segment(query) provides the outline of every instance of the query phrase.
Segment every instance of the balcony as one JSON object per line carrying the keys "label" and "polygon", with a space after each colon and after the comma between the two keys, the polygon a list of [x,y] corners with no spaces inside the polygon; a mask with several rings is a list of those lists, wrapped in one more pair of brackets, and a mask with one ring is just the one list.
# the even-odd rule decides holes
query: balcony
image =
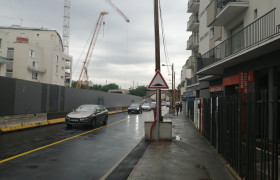
{"label": "balcony", "polygon": [[200,0],[189,0],[188,4],[188,8],[187,12],[190,13],[194,13],[198,11],[200,3]]}
{"label": "balcony", "polygon": [[197,61],[197,74],[216,75],[223,74],[224,69],[238,64],[243,63],[252,59],[274,51],[279,50],[280,36],[280,30],[279,25],[275,25],[275,8],[269,12],[255,21],[244,28],[240,31],[218,45],[206,53],[201,56]]}
{"label": "balcony", "polygon": [[197,50],[198,49],[198,45],[199,39],[198,35],[192,35],[188,38],[190,39],[187,41],[187,50]]}
{"label": "balcony", "polygon": [[210,3],[210,4],[207,11],[207,23],[208,27],[211,26],[224,26],[230,22],[235,18],[241,14],[243,12],[248,9],[249,5],[249,4],[248,0],[215,0]]}
{"label": "balcony", "polygon": [[8,60],[10,59],[0,56],[0,64],[6,64],[10,61]]}
{"label": "balcony", "polygon": [[197,84],[198,84],[198,80],[197,76],[195,76],[189,79],[187,79],[187,86],[191,86]]}
{"label": "balcony", "polygon": [[186,69],[193,69],[194,67],[195,60],[194,62],[194,56],[190,56],[186,63]]}
{"label": "balcony", "polygon": [[70,77],[71,74],[69,72],[65,72],[65,77]]}
{"label": "balcony", "polygon": [[44,68],[42,68],[38,66],[29,65],[28,68],[29,71],[41,73],[45,73],[46,71],[46,69]]}
{"label": "balcony", "polygon": [[65,69],[71,69],[71,67],[70,63],[66,62],[65,65]]}
{"label": "balcony", "polygon": [[193,31],[198,29],[199,25],[199,18],[198,13],[194,13],[196,14],[192,14],[189,19],[188,24],[187,31]]}

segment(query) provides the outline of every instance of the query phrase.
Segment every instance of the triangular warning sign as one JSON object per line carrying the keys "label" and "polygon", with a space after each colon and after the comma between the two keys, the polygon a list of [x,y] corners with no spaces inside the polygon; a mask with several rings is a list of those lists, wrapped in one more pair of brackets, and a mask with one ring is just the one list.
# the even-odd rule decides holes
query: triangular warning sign
{"label": "triangular warning sign", "polygon": [[167,84],[161,74],[160,71],[157,71],[155,75],[150,83],[148,87],[148,89],[169,89],[168,85]]}

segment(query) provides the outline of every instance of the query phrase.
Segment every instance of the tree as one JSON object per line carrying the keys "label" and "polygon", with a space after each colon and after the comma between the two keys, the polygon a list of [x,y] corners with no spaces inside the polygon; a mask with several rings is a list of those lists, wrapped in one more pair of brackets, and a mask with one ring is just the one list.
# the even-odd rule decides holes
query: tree
{"label": "tree", "polygon": [[[114,89],[119,89],[119,86],[118,85],[114,83],[110,83],[110,84],[102,86],[102,85],[95,84],[87,88],[85,87],[86,86],[82,84],[81,89],[87,89],[101,91],[109,92],[107,91]],[[74,87],[75,88],[77,84],[77,81],[72,81],[72,87]]]}
{"label": "tree", "polygon": [[100,85],[94,84],[94,85],[89,87],[90,90],[93,90],[102,91],[102,85]]}
{"label": "tree", "polygon": [[[76,87],[78,82],[76,81],[72,81],[71,87],[77,88]],[[81,89],[86,89],[86,86],[82,84],[81,87]]]}
{"label": "tree", "polygon": [[111,84],[105,85],[102,87],[102,91],[108,92],[109,90],[118,89],[119,89],[119,86],[118,85],[114,83],[109,83]]}
{"label": "tree", "polygon": [[148,89],[146,88],[148,87],[143,86],[139,86],[135,89],[130,90],[129,94],[143,97],[144,96],[145,96]]}

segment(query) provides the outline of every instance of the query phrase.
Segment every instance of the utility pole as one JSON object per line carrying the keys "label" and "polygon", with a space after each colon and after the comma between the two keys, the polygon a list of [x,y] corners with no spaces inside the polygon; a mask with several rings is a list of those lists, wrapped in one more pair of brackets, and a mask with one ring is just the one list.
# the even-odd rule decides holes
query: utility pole
{"label": "utility pole", "polygon": [[[155,71],[160,71],[160,45],[159,28],[159,23],[158,8],[159,10],[158,3],[159,5],[158,0],[154,0],[154,20],[155,38],[155,67],[156,67]],[[159,89],[157,89],[157,122],[162,121],[161,114],[161,90]]]}

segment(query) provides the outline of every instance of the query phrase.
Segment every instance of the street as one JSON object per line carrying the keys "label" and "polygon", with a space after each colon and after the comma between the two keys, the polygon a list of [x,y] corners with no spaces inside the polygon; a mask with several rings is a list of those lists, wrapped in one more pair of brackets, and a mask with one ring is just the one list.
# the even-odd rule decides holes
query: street
{"label": "street", "polygon": [[108,122],[107,126],[98,125],[95,129],[88,127],[79,127],[67,128],[65,123],[4,134],[0,135],[0,179],[99,179],[103,176],[117,163],[133,149],[137,145],[144,135],[144,121],[153,118],[153,111],[137,114],[133,114],[121,113],[109,116]]}

